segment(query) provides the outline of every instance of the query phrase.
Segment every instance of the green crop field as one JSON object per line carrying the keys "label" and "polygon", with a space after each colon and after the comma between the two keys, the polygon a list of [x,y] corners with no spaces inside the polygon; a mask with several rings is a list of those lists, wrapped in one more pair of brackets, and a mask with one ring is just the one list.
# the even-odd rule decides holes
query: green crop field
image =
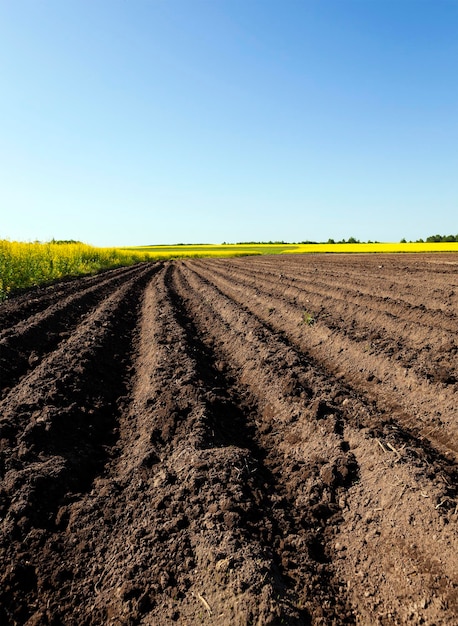
{"label": "green crop field", "polygon": [[299,247],[294,244],[223,244],[219,245],[215,244],[180,244],[176,245],[158,245],[124,248],[132,252],[138,252],[147,253],[156,258],[160,258],[205,257],[244,256],[249,255],[272,254],[281,254],[287,252],[294,252]]}

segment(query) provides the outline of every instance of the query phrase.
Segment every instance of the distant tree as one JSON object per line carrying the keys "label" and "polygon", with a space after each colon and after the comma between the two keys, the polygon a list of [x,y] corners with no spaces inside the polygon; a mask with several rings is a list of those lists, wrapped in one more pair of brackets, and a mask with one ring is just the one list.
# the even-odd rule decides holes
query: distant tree
{"label": "distant tree", "polygon": [[331,238],[329,238],[327,242],[329,244],[335,244],[335,240]]}
{"label": "distant tree", "polygon": [[360,243],[359,240],[355,239],[354,237],[350,237],[347,241],[347,243],[353,244]]}
{"label": "distant tree", "polygon": [[[280,241],[275,241],[269,240],[271,241],[246,241],[236,242],[235,246],[236,245],[291,245],[290,242]],[[226,245],[225,241],[222,245]]]}
{"label": "distant tree", "polygon": [[400,243],[407,243],[406,239],[404,238],[403,237],[400,241]]}
{"label": "distant tree", "polygon": [[69,239],[71,240],[57,240],[53,238],[49,243],[62,245],[73,244],[82,244],[82,242],[77,240]]}
{"label": "distant tree", "polygon": [[448,235],[446,236],[444,235],[443,235],[438,234],[427,237],[426,241],[429,242],[454,242],[458,241],[458,235]]}

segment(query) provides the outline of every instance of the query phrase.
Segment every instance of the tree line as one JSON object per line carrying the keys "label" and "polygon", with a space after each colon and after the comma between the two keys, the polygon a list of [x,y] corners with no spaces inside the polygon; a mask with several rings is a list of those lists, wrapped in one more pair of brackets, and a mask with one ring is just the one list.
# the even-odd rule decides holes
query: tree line
{"label": "tree line", "polygon": [[[335,240],[330,238],[326,241],[321,241],[305,240],[296,242],[276,241],[253,241],[237,242],[237,245],[288,245],[311,244],[343,244],[348,243],[352,244],[363,243],[381,243],[375,240],[362,241],[354,237],[350,237],[347,239]],[[458,242],[458,234],[454,235],[443,235],[438,234],[429,236],[425,239],[419,238],[421,239],[407,241],[405,238],[401,239],[400,243],[422,243],[429,242],[427,243],[440,242]],[[228,245],[224,241],[222,245]]]}

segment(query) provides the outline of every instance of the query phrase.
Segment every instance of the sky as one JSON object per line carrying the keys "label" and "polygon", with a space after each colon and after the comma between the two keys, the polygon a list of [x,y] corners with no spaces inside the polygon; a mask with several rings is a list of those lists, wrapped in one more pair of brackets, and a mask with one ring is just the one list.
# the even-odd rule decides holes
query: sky
{"label": "sky", "polygon": [[73,239],[99,246],[129,246],[154,244],[349,239],[386,241],[413,240],[435,234],[458,234],[458,0],[0,0],[0,238],[21,241]]}

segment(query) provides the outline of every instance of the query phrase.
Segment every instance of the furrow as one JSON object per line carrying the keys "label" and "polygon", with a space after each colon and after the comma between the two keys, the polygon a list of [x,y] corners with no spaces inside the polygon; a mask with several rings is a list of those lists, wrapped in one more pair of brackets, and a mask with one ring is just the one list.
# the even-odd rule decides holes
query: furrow
{"label": "furrow", "polygon": [[[66,561],[75,562],[71,546],[88,540],[87,529],[94,528],[97,511],[104,510],[104,522],[90,540],[96,551],[85,565],[92,575],[88,577],[76,566],[58,598],[53,598],[53,609],[72,600],[75,607],[72,617],[75,624],[101,624],[112,618],[122,620],[129,616],[130,623],[143,624],[200,623],[206,614],[214,625],[268,623],[306,624],[304,611],[292,606],[271,550],[260,540],[258,518],[264,500],[258,485],[269,478],[255,457],[243,409],[227,387],[226,379],[219,371],[211,352],[203,343],[171,284],[171,267],[158,275],[145,292],[134,383],[131,390],[128,410],[121,421],[117,452],[105,475],[94,482],[91,499],[69,506],[67,532],[70,540],[65,544]],[[85,607],[78,597],[91,599]],[[107,544],[106,535],[108,528],[111,541]],[[262,532],[269,533],[269,525]]]}
{"label": "furrow", "polygon": [[[393,358],[368,350],[341,332],[334,330],[326,318],[322,322],[319,316],[317,323],[308,326],[304,318],[304,302],[292,302],[284,298],[282,294],[265,293],[262,286],[251,287],[245,282],[239,282],[236,275],[225,276],[219,272],[214,274],[210,268],[195,262],[195,269],[208,279],[213,277],[221,288],[243,306],[248,306],[268,324],[280,332],[286,334],[295,346],[310,353],[317,362],[321,363],[335,376],[341,377],[382,410],[414,433],[434,442],[439,450],[456,458],[457,453],[458,427],[455,417],[455,385],[444,384],[429,377],[421,376]],[[438,411],[438,397],[442,398]]]}
{"label": "furrow", "polygon": [[[451,330],[456,327],[458,296],[458,280],[452,270],[443,277],[439,272],[426,272],[424,264],[418,280],[411,280],[411,266],[408,259],[400,266],[392,259],[385,265],[376,265],[385,261],[379,257],[371,263],[366,259],[347,257],[346,262],[341,268],[338,259],[312,255],[292,258],[280,257],[271,262],[267,262],[262,258],[253,259],[249,267],[239,259],[225,263],[225,260],[212,260],[216,267],[223,268],[226,273],[234,271],[249,278],[253,276],[253,270],[263,279],[269,279],[287,286],[325,297],[334,297],[390,312],[396,312],[401,315],[406,314],[410,320],[417,312],[426,317],[425,313],[434,320],[436,325],[440,322],[451,325]],[[410,259],[411,265],[419,262]],[[347,270],[353,268],[352,273]]]}
{"label": "furrow", "polygon": [[394,319],[397,325],[403,327],[402,340],[412,339],[416,351],[423,345],[434,340],[444,347],[450,342],[450,333],[456,334],[458,330],[458,319],[455,310],[443,311],[439,309],[425,306],[425,297],[414,305],[404,302],[399,296],[400,292],[396,289],[396,298],[389,296],[381,296],[368,292],[363,294],[358,283],[357,288],[347,284],[329,282],[327,274],[323,275],[326,281],[318,280],[315,271],[304,272],[304,278],[291,273],[279,263],[275,272],[266,272],[254,265],[249,269],[243,266],[225,267],[214,261],[214,271],[221,271],[225,276],[232,275],[236,276],[239,282],[258,289],[262,287],[265,293],[271,292],[293,302],[301,301],[304,305],[321,312],[343,331],[353,329],[358,321],[364,326],[368,319],[373,322],[372,326],[388,333]]}
{"label": "furrow", "polygon": [[[109,459],[111,449],[118,435],[118,421],[127,387],[129,363],[137,320],[139,298],[146,283],[158,268],[150,265],[144,267],[110,296],[57,351],[44,360],[1,404],[0,438],[1,448],[0,514],[2,519],[0,541],[3,570],[1,575],[0,616],[2,623],[24,623],[35,613],[42,591],[63,583],[58,576],[58,571],[68,571],[68,562],[63,564],[58,537],[59,530],[68,524],[67,506],[89,490],[92,481]],[[39,612],[35,623],[45,623],[44,613]]]}
{"label": "furrow", "polygon": [[[289,257],[272,257],[270,261],[265,257],[254,260],[257,267],[274,275],[280,272],[286,277],[293,278],[295,282],[307,281],[313,278],[339,293],[342,288],[356,290],[365,296],[376,297],[382,300],[391,300],[395,293],[397,301],[413,306],[434,304],[435,309],[456,315],[456,307],[458,303],[458,280],[456,276],[456,262],[451,261],[442,263],[434,259],[434,255],[348,255],[329,256],[323,255],[296,255]],[[243,263],[234,261],[234,267],[243,267]],[[454,255],[440,255],[454,260]]]}
{"label": "furrow", "polygon": [[105,270],[97,274],[82,277],[68,278],[49,285],[39,286],[25,290],[23,293],[17,293],[7,300],[0,304],[0,332],[24,320],[45,310],[49,307],[54,305],[59,300],[67,298],[73,294],[77,294],[81,290],[104,283],[108,275],[109,279],[116,276],[119,278],[132,272],[132,267],[122,267],[114,269]]}
{"label": "furrow", "polygon": [[[328,544],[338,526],[341,512],[338,502],[359,473],[353,455],[349,453],[342,431],[337,409],[332,402],[315,395],[304,379],[304,372],[309,368],[292,350],[220,294],[211,293],[206,285],[196,283],[181,267],[176,279],[179,291],[200,328],[201,334],[215,343],[231,374],[256,407],[256,440],[265,457],[264,464],[274,479],[274,488],[267,496],[272,517],[278,530],[273,539],[273,546],[301,606],[305,606],[314,624],[354,623],[354,616],[349,606],[344,588],[336,577],[332,563],[332,549]],[[323,447],[322,432],[314,426],[313,415],[325,418],[328,434],[325,452]],[[310,442],[301,454],[288,457],[287,448],[303,445],[306,439]],[[307,408],[311,423],[299,425],[303,405]],[[235,328],[229,327],[228,318],[236,324]]]}
{"label": "furrow", "polygon": [[[404,435],[398,428],[381,427],[377,434],[363,426],[383,417],[337,380],[328,376],[320,382],[318,373],[305,365],[291,345],[286,344],[288,357],[281,357],[281,336],[276,331],[268,342],[272,353],[266,358],[261,347],[270,331],[249,310],[222,293],[210,280],[203,280],[194,271],[194,262],[189,261],[180,268],[189,286],[182,291],[196,293],[193,314],[197,317],[197,308],[201,307],[201,316],[209,318],[206,327],[210,334],[219,322],[226,331],[225,349],[239,372],[239,379],[267,404],[274,408],[275,430],[287,415],[281,400],[286,385],[288,395],[296,395],[298,389],[312,389],[313,404],[299,400],[289,433],[282,427],[280,445],[291,463],[305,462],[306,467],[316,465],[317,457],[326,460],[318,479],[326,480],[328,463],[336,458],[333,449],[336,432],[348,447],[347,455],[354,455],[359,480],[350,482],[337,502],[343,521],[337,525],[325,524],[327,541],[323,550],[331,562],[331,568],[337,580],[341,575],[353,609],[369,624],[374,611],[382,620],[405,621],[408,609],[392,592],[399,583],[405,584],[404,559],[408,561],[418,579],[409,582],[412,605],[422,597],[426,580],[431,593],[447,607],[441,624],[446,624],[457,610],[456,583],[457,565],[454,558],[437,559],[435,541],[425,541],[430,525],[441,530],[441,540],[450,545],[456,544],[456,494],[449,480],[456,480],[453,468],[443,459],[433,454],[426,463],[422,455],[426,453],[416,440]],[[310,509],[311,494],[297,494],[295,504]],[[399,538],[396,527],[402,527],[403,550],[399,552]],[[330,475],[337,477],[339,464],[336,460]],[[429,463],[436,458],[436,470],[428,471]],[[378,562],[374,562],[373,553],[374,545],[380,555]],[[419,507],[425,512],[423,520],[418,518]],[[376,482],[381,476],[385,479],[374,489]],[[436,474],[437,469],[443,475],[444,483]],[[430,607],[432,614],[438,607],[436,603]],[[301,483],[307,485],[307,479],[301,475]],[[275,372],[268,373],[275,362]],[[297,380],[291,387],[291,376]],[[353,578],[356,570],[361,578]],[[408,545],[417,547],[408,551]]]}
{"label": "furrow", "polygon": [[[337,583],[333,579],[332,569],[326,567],[323,521],[337,512],[333,506],[340,484],[329,485],[331,505],[318,503],[312,511],[297,507],[297,498],[291,493],[302,480],[301,467],[286,464],[278,445],[286,431],[280,428],[272,433],[271,425],[259,428],[265,413],[273,410],[271,405],[264,405],[259,393],[251,394],[249,386],[240,384],[234,366],[234,355],[218,350],[217,346],[227,331],[212,320],[213,332],[209,332],[207,311],[202,316],[196,306],[196,295],[178,270],[173,273],[173,287],[176,301],[192,337],[198,338],[200,353],[208,355],[206,362],[213,364],[213,382],[212,400],[214,409],[207,439],[213,445],[238,445],[250,450],[251,456],[247,461],[246,469],[255,487],[251,502],[245,502],[251,514],[248,518],[249,524],[237,519],[227,519],[241,531],[245,525],[247,536],[256,537],[275,564],[271,569],[277,580],[274,588],[278,600],[283,595],[287,601],[286,606],[295,606],[297,623],[331,623],[338,615],[341,624],[351,624],[355,621]],[[327,468],[331,474],[337,464],[350,483],[349,473],[356,472],[352,458],[346,458],[338,442],[337,461],[333,458]],[[316,486],[315,499],[320,503],[320,486]],[[278,616],[293,624],[293,615]],[[285,474],[291,471],[291,477],[287,482]],[[235,512],[241,510],[234,500]],[[298,577],[296,570],[303,574]],[[222,367],[224,376],[219,373]]]}
{"label": "furrow", "polygon": [[[23,514],[22,506],[27,507],[32,505],[17,494],[21,483],[25,483],[28,476],[35,473],[39,476],[41,464],[52,472],[66,455],[68,464],[79,463],[91,454],[91,440],[104,437],[104,430],[111,431],[110,422],[114,408],[113,402],[120,394],[125,374],[122,364],[126,361],[117,351],[120,346],[129,350],[130,338],[135,321],[135,313],[128,311],[132,307],[135,312],[135,301],[142,284],[155,269],[145,268],[126,284],[120,287],[78,327],[77,331],[57,350],[51,354],[29,375],[22,380],[0,404],[0,437],[2,441],[1,468],[3,494],[11,494],[12,499],[6,506],[15,510],[12,520]],[[113,343],[113,337],[119,334],[119,346]],[[12,505],[20,499],[22,505]],[[5,516],[4,521],[8,528],[8,520]]]}
{"label": "furrow", "polygon": [[139,272],[138,266],[121,274],[116,271],[112,273],[104,274],[104,278],[89,286],[82,282],[78,291],[49,305],[44,311],[34,314],[7,328],[0,332],[0,391],[3,396],[18,382],[21,377],[35,368],[47,354],[56,350],[60,342],[71,336],[78,324],[107,297],[122,284],[127,282]]}

